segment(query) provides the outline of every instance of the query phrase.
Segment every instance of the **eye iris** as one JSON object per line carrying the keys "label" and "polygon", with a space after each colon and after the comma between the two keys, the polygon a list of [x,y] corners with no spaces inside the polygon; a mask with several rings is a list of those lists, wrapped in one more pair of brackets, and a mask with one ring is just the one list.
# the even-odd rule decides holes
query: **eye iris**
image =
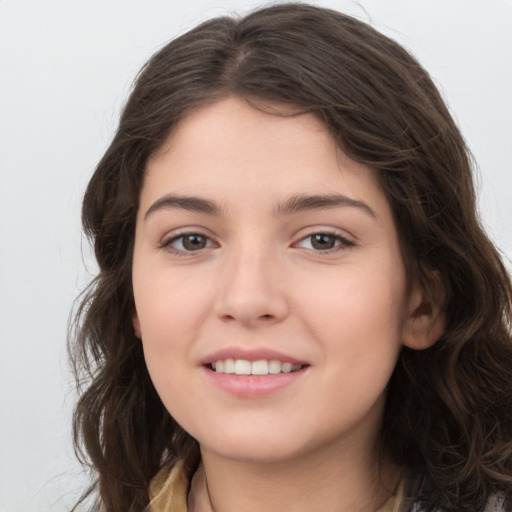
{"label": "eye iris", "polygon": [[187,235],[183,237],[182,243],[184,248],[191,251],[202,249],[206,246],[206,238],[200,235],[193,234]]}
{"label": "eye iris", "polygon": [[335,238],[331,235],[325,234],[316,234],[311,236],[311,243],[313,248],[320,250],[327,250],[333,248],[335,245]]}

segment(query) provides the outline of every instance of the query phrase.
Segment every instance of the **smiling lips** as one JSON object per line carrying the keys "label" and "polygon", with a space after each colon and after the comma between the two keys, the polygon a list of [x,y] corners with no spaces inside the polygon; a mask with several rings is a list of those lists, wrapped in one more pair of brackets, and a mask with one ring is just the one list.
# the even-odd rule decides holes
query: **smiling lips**
{"label": "smiling lips", "polygon": [[276,375],[282,373],[290,373],[301,369],[303,365],[290,362],[284,362],[275,359],[267,360],[263,359],[254,361],[250,361],[245,359],[235,359],[229,358],[224,360],[220,359],[211,364],[211,369],[218,373],[241,375],[254,375],[258,376],[271,375]]}
{"label": "smiling lips", "polygon": [[217,388],[239,398],[262,398],[286,388],[303,379],[309,373],[310,363],[271,349],[246,349],[238,347],[228,347],[206,356],[201,362],[202,367],[206,377]]}

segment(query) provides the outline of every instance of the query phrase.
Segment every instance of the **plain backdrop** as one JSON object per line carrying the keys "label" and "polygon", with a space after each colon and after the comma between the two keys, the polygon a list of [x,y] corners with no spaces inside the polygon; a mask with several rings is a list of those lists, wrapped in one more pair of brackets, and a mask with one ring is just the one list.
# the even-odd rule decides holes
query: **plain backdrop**
{"label": "plain backdrop", "polygon": [[[67,321],[74,299],[96,270],[86,241],[80,233],[80,202],[86,183],[111,138],[121,108],[137,72],[146,59],[171,38],[209,17],[232,13],[244,13],[262,2],[237,0],[0,0],[0,512],[68,511],[87,481],[73,455],[69,422],[75,397],[66,354]],[[478,163],[479,199],[484,223],[501,250],[512,259],[512,0],[354,0],[313,1],[363,19],[410,49],[426,67],[440,87]]]}

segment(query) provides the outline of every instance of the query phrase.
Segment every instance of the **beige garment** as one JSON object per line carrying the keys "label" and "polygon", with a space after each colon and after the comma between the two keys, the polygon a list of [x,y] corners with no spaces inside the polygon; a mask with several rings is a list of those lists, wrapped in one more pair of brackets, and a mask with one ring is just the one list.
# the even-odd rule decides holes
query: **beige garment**
{"label": "beige garment", "polygon": [[[184,470],[182,461],[170,468],[166,466],[158,473],[151,483],[150,490],[151,501],[149,507],[149,512],[187,512],[187,497],[189,485],[189,479]],[[204,472],[201,465],[199,469],[192,478],[189,502],[189,506],[201,512],[212,512],[205,483]],[[404,486],[402,481],[398,487],[396,493],[387,500],[385,504],[375,512],[399,512],[403,502]]]}
{"label": "beige garment", "polygon": [[168,466],[164,467],[155,477],[150,484],[150,496],[151,500],[148,508],[149,512],[187,512],[187,498],[189,483],[189,479],[183,468],[183,462],[180,461],[171,468]]}

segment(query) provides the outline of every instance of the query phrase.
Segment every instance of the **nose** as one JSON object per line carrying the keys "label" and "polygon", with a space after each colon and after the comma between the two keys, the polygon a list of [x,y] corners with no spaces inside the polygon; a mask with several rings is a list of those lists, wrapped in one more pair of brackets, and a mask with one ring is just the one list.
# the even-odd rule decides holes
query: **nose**
{"label": "nose", "polygon": [[276,258],[263,251],[239,251],[223,262],[224,267],[218,276],[220,283],[214,309],[216,315],[224,321],[231,322],[238,322],[247,327],[254,327],[273,324],[281,321],[288,315],[288,305],[282,277],[282,270]]}

